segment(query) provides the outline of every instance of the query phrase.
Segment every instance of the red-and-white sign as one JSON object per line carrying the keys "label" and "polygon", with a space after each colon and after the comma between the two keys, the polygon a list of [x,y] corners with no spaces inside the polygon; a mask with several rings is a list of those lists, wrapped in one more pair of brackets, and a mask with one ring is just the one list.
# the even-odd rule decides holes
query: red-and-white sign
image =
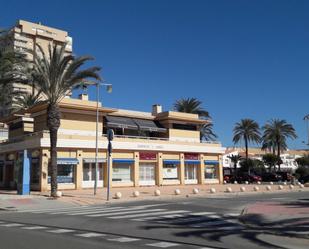
{"label": "red-and-white sign", "polygon": [[185,160],[198,160],[199,159],[199,155],[196,153],[185,153],[184,156]]}
{"label": "red-and-white sign", "polygon": [[140,152],[139,156],[140,158],[140,160],[156,160],[157,158],[157,153],[147,152]]}

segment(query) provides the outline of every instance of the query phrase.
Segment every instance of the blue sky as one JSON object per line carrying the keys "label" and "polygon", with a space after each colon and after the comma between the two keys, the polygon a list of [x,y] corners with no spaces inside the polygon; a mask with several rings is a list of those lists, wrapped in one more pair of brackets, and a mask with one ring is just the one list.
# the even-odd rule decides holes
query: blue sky
{"label": "blue sky", "polygon": [[[73,1],[19,1],[11,0],[1,4],[0,27],[13,26],[17,19],[23,19],[66,30],[73,38],[73,50],[78,55],[90,54],[97,58],[93,64],[103,67],[102,76],[113,85],[113,93],[109,95],[102,91],[101,97],[105,106],[150,111],[153,103],[162,104],[165,111],[171,109],[175,100],[184,97],[195,97],[201,100],[213,118],[215,131],[225,146],[232,146],[232,131],[234,124],[243,118],[253,118],[262,125],[271,118],[285,119],[295,127],[299,138],[288,143],[291,148],[304,148],[302,141],[306,140],[307,133],[303,118],[309,111],[309,2],[304,0],[292,1],[277,0],[239,1],[157,0],[137,1],[133,0],[87,1],[77,0]],[[93,88],[90,93],[94,99]]]}

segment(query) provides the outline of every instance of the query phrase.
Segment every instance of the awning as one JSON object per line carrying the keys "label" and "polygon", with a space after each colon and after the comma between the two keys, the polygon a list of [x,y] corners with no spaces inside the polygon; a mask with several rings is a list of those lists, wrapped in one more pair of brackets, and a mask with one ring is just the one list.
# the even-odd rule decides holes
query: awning
{"label": "awning", "polygon": [[110,116],[106,116],[107,126],[109,127],[120,128],[131,129],[138,130],[138,127],[136,123],[130,118],[122,117]]}
{"label": "awning", "polygon": [[205,160],[204,163],[206,165],[218,165],[219,163],[219,161],[215,160]]}
{"label": "awning", "polygon": [[180,160],[163,160],[163,163],[168,164],[180,164]]}
{"label": "awning", "polygon": [[78,159],[74,158],[57,158],[57,164],[60,165],[58,164],[65,165],[73,165],[71,164],[75,165],[79,163]]}
{"label": "awning", "polygon": [[140,130],[148,131],[153,132],[166,132],[166,129],[164,128],[159,127],[153,120],[138,119],[134,119],[134,121],[138,126]]}
{"label": "awning", "polygon": [[200,164],[200,160],[185,160],[185,164]]}
{"label": "awning", "polygon": [[134,159],[113,159],[113,163],[134,163]]}
{"label": "awning", "polygon": [[[84,158],[83,161],[85,163],[95,163],[95,158]],[[99,163],[103,163],[106,162],[106,159],[104,158],[97,158],[97,162]]]}

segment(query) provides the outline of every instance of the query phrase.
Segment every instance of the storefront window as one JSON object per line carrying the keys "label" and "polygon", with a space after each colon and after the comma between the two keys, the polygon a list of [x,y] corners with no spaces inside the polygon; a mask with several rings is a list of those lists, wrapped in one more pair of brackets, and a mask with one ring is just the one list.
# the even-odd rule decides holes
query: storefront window
{"label": "storefront window", "polygon": [[218,165],[205,165],[205,179],[217,179],[218,177]]}
{"label": "storefront window", "polygon": [[32,184],[36,184],[39,183],[40,172],[39,163],[39,159],[37,158],[32,158],[31,163],[31,168],[30,181]]}
{"label": "storefront window", "polygon": [[[83,181],[94,181],[95,179],[95,163],[84,163],[83,166]],[[103,163],[98,163],[98,180],[101,181],[103,180]]]}
{"label": "storefront window", "polygon": [[114,161],[113,165],[112,180],[114,182],[131,182],[131,174],[133,166],[133,164],[131,163],[115,163]]}
{"label": "storefront window", "polygon": [[193,180],[197,179],[197,165],[195,164],[185,164],[185,180]]}
{"label": "storefront window", "polygon": [[[75,169],[76,165],[70,164],[58,164],[57,166],[58,172],[57,179],[58,183],[74,183],[74,181]],[[51,168],[49,165],[49,170],[48,183],[50,183],[51,179],[50,174],[51,176]]]}
{"label": "storefront window", "polygon": [[178,180],[178,164],[174,163],[164,163],[163,166],[163,180]]}

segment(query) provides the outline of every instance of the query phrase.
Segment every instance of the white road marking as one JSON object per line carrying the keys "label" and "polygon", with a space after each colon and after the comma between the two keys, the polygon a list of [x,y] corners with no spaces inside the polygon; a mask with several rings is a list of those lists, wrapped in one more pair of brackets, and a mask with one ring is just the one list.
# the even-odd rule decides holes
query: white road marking
{"label": "white road marking", "polygon": [[93,210],[87,211],[72,212],[67,214],[68,215],[78,215],[93,214],[103,213],[112,212],[126,210],[128,209],[121,207],[123,208],[114,208],[106,210],[106,209]]}
{"label": "white road marking", "polygon": [[223,217],[237,217],[241,215],[238,213],[226,213],[228,214],[223,214]]}
{"label": "white road marking", "polygon": [[184,214],[174,214],[170,215],[165,215],[159,216],[149,217],[138,219],[133,219],[131,220],[138,221],[142,221],[155,220],[159,220],[163,218],[178,218],[183,217],[186,215]]}
{"label": "white road marking", "polygon": [[70,214],[80,212],[97,212],[101,211],[106,210],[123,209],[125,207],[113,207],[105,208],[101,207],[97,207],[95,208],[88,208],[76,210],[69,210],[57,212],[55,212],[47,213],[52,215],[59,214]]}
{"label": "white road marking", "polygon": [[174,246],[178,246],[179,244],[167,242],[157,242],[159,243],[146,244],[147,246],[158,247],[162,248],[166,248]]}
{"label": "white road marking", "polygon": [[76,236],[88,238],[95,237],[102,237],[107,235],[105,234],[99,233],[95,233],[91,232],[90,233],[76,234]]}
{"label": "white road marking", "polygon": [[149,213],[145,214],[146,213],[142,214],[125,215],[122,216],[110,217],[107,218],[114,219],[130,218],[141,217],[150,216],[159,215],[168,214],[179,213],[183,213],[188,212],[190,211],[182,210],[178,210],[176,211],[164,211],[166,212],[158,211],[153,211],[152,213],[148,214]]}
{"label": "white road marking", "polygon": [[211,212],[196,212],[194,213],[190,213],[190,215],[195,215],[199,216],[206,215],[213,215],[217,213]]}
{"label": "white road marking", "polygon": [[141,240],[136,238],[121,237],[120,238],[106,239],[110,241],[123,242],[131,242]]}
{"label": "white road marking", "polygon": [[66,233],[73,232],[76,230],[64,229],[58,229],[54,230],[49,230],[45,232],[56,233],[60,233],[58,234],[62,233]]}
{"label": "white road marking", "polygon": [[[163,211],[167,209],[141,209],[143,210],[138,209],[138,210],[116,212],[110,213],[97,214],[89,215],[85,215],[88,217],[100,217],[113,216],[119,217],[118,215],[130,214],[143,213],[149,213],[157,211]],[[110,218],[112,217],[108,217]]]}
{"label": "white road marking", "polygon": [[33,230],[35,230],[44,229],[48,227],[40,226],[31,226],[29,227],[22,227],[22,229]]}
{"label": "white road marking", "polygon": [[15,223],[11,223],[7,224],[0,224],[0,226],[9,227],[14,227],[23,226],[23,224]]}

